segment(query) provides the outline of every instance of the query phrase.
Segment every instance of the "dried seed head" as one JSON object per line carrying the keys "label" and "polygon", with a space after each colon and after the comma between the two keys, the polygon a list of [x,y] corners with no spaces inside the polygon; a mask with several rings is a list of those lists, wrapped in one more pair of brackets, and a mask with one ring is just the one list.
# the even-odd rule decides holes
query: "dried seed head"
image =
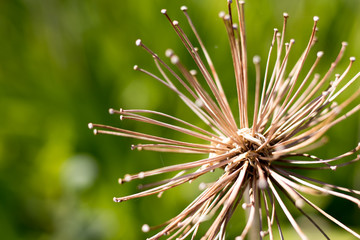
{"label": "dried seed head", "polygon": [[[307,73],[303,74],[310,54],[314,54],[311,49],[316,42],[317,23],[319,19],[316,15],[309,41],[296,63],[292,66],[288,58],[293,57],[291,49],[296,40],[290,39],[289,43],[285,43],[288,14],[284,12],[283,27],[281,31],[275,28],[263,76],[260,67],[260,56],[254,56],[253,61],[255,65],[255,81],[249,81],[244,16],[244,0],[236,3],[237,14],[232,13],[232,1],[228,0],[228,13],[220,12],[218,17],[222,18],[228,35],[233,62],[238,113],[234,115],[221,82],[210,57],[190,17],[186,6],[181,7],[198,43],[193,44],[178,22],[168,17],[166,9],[161,10],[192,57],[197,68],[190,71],[171,49],[166,50],[165,55],[168,59],[164,61],[138,39],[135,43],[143,48],[153,58],[160,75],[153,74],[135,65],[134,70],[144,73],[166,86],[172,91],[198,116],[204,127],[199,127],[184,120],[159,112],[139,109],[119,110],[109,109],[109,114],[118,114],[121,120],[128,119],[165,128],[186,135],[186,140],[193,137],[194,141],[180,140],[98,124],[89,123],[88,127],[96,134],[109,134],[143,140],[149,143],[132,145],[131,149],[190,154],[200,154],[204,157],[197,161],[191,161],[131,175],[127,174],[123,178],[118,180],[120,184],[134,180],[175,171],[175,176],[154,183],[139,185],[140,192],[126,197],[114,198],[114,202],[121,202],[136,198],[152,195],[162,196],[165,191],[185,183],[190,183],[207,174],[218,171],[220,176],[211,183],[200,183],[201,196],[193,201],[189,207],[164,225],[163,229],[151,239],[157,239],[164,235],[185,236],[195,234],[201,222],[208,220],[215,219],[204,238],[225,238],[225,228],[231,215],[238,205],[241,196],[246,196],[250,200],[240,206],[249,210],[248,219],[242,234],[235,239],[239,240],[245,238],[258,213],[270,228],[266,231],[256,229],[261,237],[271,234],[276,225],[268,213],[275,212],[274,205],[279,206],[276,211],[285,215],[301,239],[307,238],[289,211],[282,199],[286,197],[299,209],[307,204],[354,236],[360,239],[360,235],[333,218],[307,199],[304,195],[331,195],[346,199],[360,206],[360,200],[348,194],[360,195],[360,191],[339,187],[300,175],[293,169],[319,169],[334,170],[360,160],[360,143],[353,149],[332,159],[322,159],[306,152],[325,143],[323,134],[332,127],[360,110],[359,104],[347,112],[340,112],[360,97],[360,91],[356,90],[348,99],[338,104],[333,100],[360,77],[360,72],[343,85],[355,57],[350,57],[349,66],[340,74],[335,74],[333,81],[333,71],[344,54],[347,43],[343,42],[338,55],[325,74],[313,74],[323,54],[322,50],[316,53],[316,58]],[[248,84],[254,82],[255,88],[253,111],[248,111]],[[152,229],[144,223],[141,230],[146,233]],[[238,16],[238,23],[234,23],[233,16]],[[175,65],[170,68],[168,61]],[[277,191],[282,191],[284,195],[279,195]],[[327,238],[325,231],[320,232]]]}

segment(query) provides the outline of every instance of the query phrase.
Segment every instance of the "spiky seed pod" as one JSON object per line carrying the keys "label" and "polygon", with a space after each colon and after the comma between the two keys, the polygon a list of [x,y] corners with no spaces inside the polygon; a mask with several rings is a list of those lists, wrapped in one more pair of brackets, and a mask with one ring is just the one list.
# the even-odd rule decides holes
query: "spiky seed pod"
{"label": "spiky seed pod", "polygon": [[[244,239],[252,225],[258,226],[256,237],[273,239],[273,228],[277,228],[281,237],[282,233],[277,215],[283,212],[301,239],[308,239],[284,203],[279,191],[283,193],[304,216],[328,239],[327,235],[301,208],[307,204],[354,236],[360,238],[358,234],[325,212],[302,194],[324,194],[336,196],[351,201],[360,206],[360,200],[352,195],[360,195],[359,191],[337,186],[296,173],[295,169],[327,169],[331,171],[358,161],[360,144],[350,151],[330,159],[322,159],[304,152],[323,144],[322,137],[333,126],[359,111],[360,103],[347,112],[341,111],[352,102],[359,99],[360,89],[358,89],[344,102],[336,103],[337,97],[347,89],[360,76],[360,72],[349,79],[347,75],[356,58],[350,58],[349,65],[343,73],[333,75],[333,71],[343,55],[347,44],[343,42],[338,56],[323,75],[313,73],[324,52],[317,52],[315,60],[309,70],[304,69],[304,64],[316,41],[317,24],[319,18],[315,17],[309,41],[303,52],[294,66],[289,67],[288,59],[295,41],[285,42],[285,36],[288,14],[284,13],[284,21],[281,33],[275,28],[269,51],[261,84],[260,57],[256,56],[252,60],[256,70],[255,89],[254,113],[251,124],[248,115],[248,69],[243,1],[236,1],[236,14],[232,12],[232,1],[228,1],[228,13],[221,12],[219,16],[224,22],[229,39],[234,70],[238,104],[238,120],[234,115],[234,111],[230,107],[218,75],[207,51],[191,19],[185,6],[181,8],[196,38],[199,49],[191,42],[178,21],[171,19],[165,9],[161,10],[181,40],[197,66],[197,70],[187,70],[173,50],[167,50],[165,55],[178,71],[174,70],[139,39],[135,42],[152,56],[160,74],[156,75],[136,65],[133,70],[145,73],[174,91],[187,106],[207,125],[207,129],[203,129],[181,119],[164,113],[148,110],[118,110],[110,109],[108,113],[119,115],[121,120],[133,120],[167,128],[200,140],[205,143],[187,142],[99,124],[89,124],[89,128],[94,129],[94,134],[107,134],[140,139],[150,143],[133,145],[132,149],[207,155],[199,160],[165,167],[132,175],[128,174],[118,180],[120,184],[147,177],[170,172],[176,172],[174,177],[140,187],[142,191],[132,195],[114,198],[114,202],[121,202],[136,198],[162,193],[167,190],[196,179],[217,169],[221,169],[222,175],[212,183],[200,183],[201,194],[179,214],[162,225],[163,229],[149,239],[157,239],[165,235],[173,239],[184,239],[191,235],[193,240],[202,222],[211,220],[212,224],[201,239],[225,239],[225,229],[236,208],[241,204],[249,213],[244,228],[236,239]],[[146,224],[141,228],[145,233],[154,229]],[[167,123],[159,118],[171,120],[177,124]],[[339,89],[340,83],[348,79],[345,85]],[[234,23],[234,15],[238,16],[238,23]],[[300,73],[305,73],[305,77],[300,80]],[[204,60],[200,55],[200,50],[204,56]]]}

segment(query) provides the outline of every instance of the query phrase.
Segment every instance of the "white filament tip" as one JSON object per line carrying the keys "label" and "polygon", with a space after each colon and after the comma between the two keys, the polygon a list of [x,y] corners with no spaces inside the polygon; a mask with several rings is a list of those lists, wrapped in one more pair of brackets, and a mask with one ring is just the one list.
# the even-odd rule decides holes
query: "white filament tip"
{"label": "white filament tip", "polygon": [[319,58],[323,56],[324,52],[323,51],[319,51],[318,53],[317,51],[317,57],[319,57]]}
{"label": "white filament tip", "polygon": [[98,130],[96,129],[93,130],[94,135],[97,135],[98,134]]}
{"label": "white filament tip", "polygon": [[138,65],[134,65],[133,69],[136,70],[138,70],[139,66],[138,68]]}
{"label": "white filament tip", "polygon": [[112,108],[109,109],[109,114],[114,114],[114,109]]}
{"label": "white filament tip", "polygon": [[299,208],[302,208],[304,205],[304,200],[302,199],[297,199],[295,202],[295,206]]}
{"label": "white filament tip", "polygon": [[176,26],[180,23],[176,20],[175,20],[172,22],[174,26]]}
{"label": "white filament tip", "polygon": [[290,17],[289,16],[288,13],[284,12],[286,13],[283,13],[283,17],[286,18]]}
{"label": "white filament tip", "polygon": [[333,102],[331,105],[331,108],[335,108],[338,107],[338,103],[337,102]]}
{"label": "white filament tip", "polygon": [[290,42],[292,44],[296,43],[295,42],[295,39],[291,39]]}
{"label": "white filament tip", "polygon": [[260,59],[261,60],[259,56],[257,55],[256,54],[253,58],[253,63],[256,64],[260,63]]}
{"label": "white filament tip", "polygon": [[93,123],[89,123],[88,126],[89,129],[93,129]]}
{"label": "white filament tip", "polygon": [[135,46],[140,46],[141,44],[141,39],[137,39],[135,43],[137,45]]}
{"label": "white filament tip", "polygon": [[162,14],[166,14],[167,12],[167,10],[166,9],[162,9],[161,12]]}
{"label": "white filament tip", "polygon": [[183,11],[187,11],[189,9],[185,6],[181,6],[180,10],[181,9]]}
{"label": "white filament tip", "polygon": [[128,174],[127,173],[124,177],[124,181],[127,182],[131,181],[131,176]]}
{"label": "white filament tip", "polygon": [[343,46],[347,46],[348,44],[349,43],[345,41],[343,42],[342,43]]}
{"label": "white filament tip", "polygon": [[172,64],[175,64],[179,63],[179,57],[176,55],[171,56],[171,60],[170,58]]}
{"label": "white filament tip", "polygon": [[241,0],[239,2],[239,4],[245,4],[245,1]]}
{"label": "white filament tip", "polygon": [[197,73],[197,71],[193,69],[188,72],[193,76],[195,76]]}
{"label": "white filament tip", "polygon": [[260,179],[258,183],[259,188],[262,189],[266,189],[268,185],[266,180],[264,179]]}
{"label": "white filament tip", "polygon": [[330,169],[334,171],[337,169],[337,166],[330,166]]}
{"label": "white filament tip", "polygon": [[217,15],[221,18],[224,18],[225,14],[225,13],[226,12],[222,11]]}
{"label": "white filament tip", "polygon": [[144,172],[140,172],[138,175],[139,179],[143,179],[145,177],[145,173]]}
{"label": "white filament tip", "polygon": [[[200,108],[204,107],[204,105],[203,101],[199,98],[197,100],[196,98],[195,105],[198,106]],[[210,155],[212,154],[214,153],[210,153]]]}
{"label": "white filament tip", "polygon": [[144,226],[143,224],[141,230],[145,233],[149,232],[150,230],[150,228],[148,224],[144,224]]}
{"label": "white filament tip", "polygon": [[357,59],[354,57],[350,57],[350,61],[353,62]]}
{"label": "white filament tip", "polygon": [[202,190],[206,189],[206,184],[202,182],[202,183],[199,184],[199,190],[202,191]]}
{"label": "white filament tip", "polygon": [[263,239],[268,233],[264,231],[260,231],[260,235]]}
{"label": "white filament tip", "polygon": [[171,49],[167,49],[165,52],[165,56],[167,57],[171,57],[174,53],[175,52]]}
{"label": "white filament tip", "polygon": [[313,19],[315,22],[319,21],[319,17],[318,16],[314,16]]}

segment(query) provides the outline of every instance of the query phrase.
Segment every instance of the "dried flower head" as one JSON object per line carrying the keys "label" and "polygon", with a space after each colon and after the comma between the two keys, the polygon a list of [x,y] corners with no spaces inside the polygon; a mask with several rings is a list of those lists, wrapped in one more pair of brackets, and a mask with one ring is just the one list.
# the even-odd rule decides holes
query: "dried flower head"
{"label": "dried flower head", "polygon": [[[152,56],[159,71],[160,77],[137,66],[133,68],[150,76],[174,91],[180,98],[208,127],[203,129],[181,119],[159,112],[147,110],[118,110],[110,109],[110,114],[119,114],[121,120],[128,119],[160,126],[188,135],[205,143],[186,142],[99,124],[89,124],[89,128],[94,129],[94,134],[108,134],[145,140],[151,143],[133,145],[131,149],[198,154],[207,154],[202,160],[188,162],[126,176],[118,180],[121,184],[132,180],[170,172],[176,172],[174,177],[143,186],[141,192],[128,196],[114,198],[115,203],[159,193],[194,180],[203,175],[218,169],[223,173],[213,183],[200,183],[202,193],[179,214],[162,225],[163,229],[149,239],[158,239],[166,234],[169,239],[184,239],[191,235],[194,240],[202,221],[212,220],[212,224],[201,239],[225,239],[225,229],[232,215],[240,203],[248,212],[247,221],[237,240],[244,239],[252,227],[256,227],[256,239],[265,237],[274,238],[274,228],[278,228],[279,234],[283,239],[278,214],[285,215],[301,239],[308,239],[284,203],[283,198],[287,198],[328,240],[329,238],[313,219],[302,210],[303,205],[307,204],[358,239],[360,235],[324,211],[302,194],[319,195],[327,194],[346,199],[360,206],[360,200],[351,195],[360,195],[359,191],[333,185],[297,173],[295,169],[327,169],[331,171],[358,161],[360,144],[350,151],[330,159],[322,159],[304,152],[324,144],[323,136],[326,131],[359,110],[360,104],[345,112],[341,111],[360,96],[359,88],[348,99],[338,104],[335,100],[360,76],[360,72],[343,84],[339,84],[344,81],[355,59],[351,57],[347,69],[341,74],[333,74],[334,69],[342,57],[347,44],[343,43],[338,56],[324,75],[313,74],[324,52],[318,52],[315,61],[307,71],[304,64],[316,40],[318,16],[313,18],[314,22],[308,44],[294,66],[289,67],[288,59],[295,41],[292,39],[285,44],[285,33],[288,16],[285,12],[282,31],[275,30],[268,55],[261,87],[260,59],[257,55],[252,59],[256,69],[255,89],[255,102],[252,121],[248,118],[248,68],[244,16],[244,1],[237,1],[235,6],[228,0],[228,13],[221,12],[219,15],[226,27],[231,49],[238,101],[239,119],[235,118],[229,104],[217,73],[206,49],[191,19],[185,6],[181,7],[200,47],[195,47],[183,30],[179,22],[170,18],[165,9],[161,10],[185,46],[197,66],[197,70],[187,70],[173,50],[167,50],[166,55],[177,70],[173,70],[170,66],[140,40],[136,40],[136,45],[142,47]],[[152,230],[146,223],[141,229],[145,232]],[[176,124],[164,123],[160,118],[170,120]],[[234,23],[234,15],[238,15],[238,23]],[[301,73],[306,77],[300,78]]]}

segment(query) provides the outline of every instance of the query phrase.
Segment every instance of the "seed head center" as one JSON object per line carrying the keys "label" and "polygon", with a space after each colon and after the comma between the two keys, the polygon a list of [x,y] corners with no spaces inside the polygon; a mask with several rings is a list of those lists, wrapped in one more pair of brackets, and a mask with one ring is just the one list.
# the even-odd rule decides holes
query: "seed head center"
{"label": "seed head center", "polygon": [[248,161],[252,169],[257,169],[257,164],[261,167],[267,166],[270,163],[267,161],[261,160],[261,157],[271,157],[271,149],[267,146],[263,146],[267,141],[266,137],[261,134],[256,132],[252,133],[252,129],[248,128],[242,128],[237,131],[237,136],[232,138],[228,137],[227,138],[223,138],[222,143],[224,144],[211,144],[221,147],[225,145],[228,150],[222,150],[215,153],[211,153],[209,157],[215,157],[228,152],[237,152],[236,156],[234,156],[232,161],[225,166],[225,171],[233,171],[242,166],[245,161]]}

